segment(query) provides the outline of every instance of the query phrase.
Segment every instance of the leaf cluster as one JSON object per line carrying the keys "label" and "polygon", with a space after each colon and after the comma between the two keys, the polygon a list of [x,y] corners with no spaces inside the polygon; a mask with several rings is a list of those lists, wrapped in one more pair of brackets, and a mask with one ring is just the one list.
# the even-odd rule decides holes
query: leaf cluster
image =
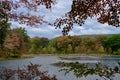
{"label": "leaf cluster", "polygon": [[18,70],[6,69],[3,70],[1,74],[0,72],[0,79],[5,80],[11,79],[14,80],[57,80],[56,76],[51,77],[50,74],[49,76],[47,71],[43,71],[39,70],[40,65],[30,63],[30,65],[26,65],[28,66],[24,69],[19,69],[18,67]]}
{"label": "leaf cluster", "polygon": [[65,14],[65,16],[61,18],[56,19],[55,23],[53,24],[57,27],[55,28],[62,28],[60,27],[64,26],[62,31],[63,33],[63,35],[67,35],[70,30],[72,30],[74,24],[79,24],[77,25],[82,26],[89,17],[91,18],[95,16],[99,17],[97,19],[97,21],[103,24],[106,23],[113,26],[120,27],[120,19],[119,21],[120,13],[120,1],[118,0],[73,0],[71,7],[71,10]]}
{"label": "leaf cluster", "polygon": [[[113,77],[115,77],[113,76],[117,73],[120,74],[120,65],[118,66],[114,66],[116,67],[112,68],[106,65],[102,65],[101,63],[96,64],[96,66],[94,67],[90,67],[89,64],[81,64],[78,62],[73,62],[67,63],[63,62],[59,62],[54,65],[64,67],[66,67],[58,71],[65,71],[65,75],[69,73],[69,72],[73,72],[76,77],[80,78],[81,77],[85,77],[89,75],[94,75],[92,74],[98,75],[103,78],[106,79],[111,79]],[[119,65],[119,62],[118,63]]]}

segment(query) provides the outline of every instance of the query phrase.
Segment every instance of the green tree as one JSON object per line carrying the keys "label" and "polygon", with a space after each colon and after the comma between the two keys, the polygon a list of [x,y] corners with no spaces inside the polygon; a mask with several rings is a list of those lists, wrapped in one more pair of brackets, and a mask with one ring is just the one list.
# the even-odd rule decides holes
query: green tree
{"label": "green tree", "polygon": [[[0,49],[1,47],[3,50],[3,46],[4,40],[8,31],[10,28],[10,23],[8,23],[8,18],[7,14],[1,7],[3,6],[4,9],[5,7],[5,5],[1,5],[1,0],[0,2]],[[8,9],[7,8],[7,10],[8,10]]]}
{"label": "green tree", "polygon": [[49,42],[49,39],[44,37],[42,37],[41,39],[40,37],[40,41],[39,45],[43,48],[47,47]]}
{"label": "green tree", "polygon": [[[4,11],[8,11],[11,10],[9,6],[8,8],[9,4],[8,6],[4,3],[3,2],[3,1],[0,1],[0,47],[2,51],[3,49],[3,44],[7,33],[10,28],[10,23],[8,23],[8,16],[7,12]],[[6,1],[4,1],[4,2],[5,2]]]}
{"label": "green tree", "polygon": [[106,43],[107,46],[105,46],[111,49],[111,53],[113,53],[113,52],[118,50],[119,48],[120,50],[120,35],[114,35],[110,37],[109,37],[108,41]]}
{"label": "green tree", "polygon": [[10,23],[4,23],[0,21],[0,47],[3,51],[3,44],[7,33],[10,29]]}
{"label": "green tree", "polygon": [[105,42],[108,38],[108,37],[104,35],[100,35],[96,37],[97,42],[96,43],[96,49],[99,50],[101,49],[99,48],[103,48],[103,52],[107,50],[105,47]]}
{"label": "green tree", "polygon": [[46,49],[48,47],[49,39],[44,37],[40,38],[41,37],[36,37],[32,38],[31,42],[32,40],[31,46],[32,44],[31,48],[31,52],[38,53],[44,52],[43,51],[43,49]]}
{"label": "green tree", "polygon": [[35,53],[40,52],[40,38],[39,37],[35,37],[31,39],[31,52]]}
{"label": "green tree", "polygon": [[48,53],[53,53],[51,54],[56,53],[55,44],[55,39],[51,39],[48,44],[47,49]]}
{"label": "green tree", "polygon": [[79,37],[81,36],[72,36],[71,39],[71,45],[73,53],[77,52],[76,51],[75,47],[76,48],[77,46],[81,46],[80,45],[82,41],[83,40]]}
{"label": "green tree", "polygon": [[82,44],[86,47],[85,48],[88,53],[91,51],[95,50],[95,46],[96,40],[95,38],[91,36],[86,36],[88,37],[84,37],[82,40]]}

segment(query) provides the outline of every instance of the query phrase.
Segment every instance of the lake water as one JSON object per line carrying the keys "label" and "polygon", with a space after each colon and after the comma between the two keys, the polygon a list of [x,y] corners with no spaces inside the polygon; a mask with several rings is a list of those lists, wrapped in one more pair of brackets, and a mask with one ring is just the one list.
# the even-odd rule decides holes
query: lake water
{"label": "lake water", "polygon": [[[48,71],[51,76],[53,75],[57,75],[55,76],[59,79],[57,80],[94,80],[99,79],[103,80],[105,79],[98,77],[100,76],[94,75],[90,75],[86,77],[78,78],[76,78],[72,72],[66,75],[64,75],[64,72],[60,72],[58,71],[62,68],[58,67],[57,67],[53,65],[51,65],[60,61],[65,62],[72,62],[87,63],[91,63],[89,64],[93,65],[100,62],[101,63],[107,65],[111,67],[118,66],[117,62],[119,62],[120,60],[120,56],[114,56],[110,57],[112,56],[103,57],[103,58],[91,56],[70,56],[66,57],[50,56],[39,56],[37,57],[31,58],[19,60],[12,60],[0,61],[0,67],[4,67],[12,69],[25,68],[25,66],[26,66],[32,62],[34,64],[38,64],[43,65],[39,68],[44,71]],[[113,77],[113,80],[120,80],[120,75],[118,74],[117,73],[115,77]]]}

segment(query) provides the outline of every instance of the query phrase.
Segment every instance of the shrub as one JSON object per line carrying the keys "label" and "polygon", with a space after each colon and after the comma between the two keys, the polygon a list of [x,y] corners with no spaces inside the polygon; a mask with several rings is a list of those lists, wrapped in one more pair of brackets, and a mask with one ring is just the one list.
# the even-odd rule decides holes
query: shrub
{"label": "shrub", "polygon": [[24,69],[13,70],[11,69],[3,69],[5,70],[1,71],[0,76],[0,80],[10,80],[8,79],[13,80],[57,80],[56,76],[51,77],[50,74],[49,76],[47,71],[40,71],[38,68],[41,66],[39,65],[30,63],[30,65],[29,65]]}

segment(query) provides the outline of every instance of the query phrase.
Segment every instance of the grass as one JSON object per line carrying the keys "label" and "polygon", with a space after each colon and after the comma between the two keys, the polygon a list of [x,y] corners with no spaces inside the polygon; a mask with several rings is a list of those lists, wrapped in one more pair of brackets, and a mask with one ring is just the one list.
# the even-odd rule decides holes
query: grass
{"label": "grass", "polygon": [[9,57],[11,58],[0,58],[0,60],[16,60],[23,59],[27,59],[25,58],[20,58],[22,57],[17,58],[13,58]]}
{"label": "grass", "polygon": [[22,59],[31,58],[39,56],[66,56],[64,57],[69,56],[94,56],[98,57],[111,56],[120,56],[120,55],[115,55],[103,53],[98,53],[100,54],[96,53],[94,53],[90,54],[92,53],[87,54],[83,53],[84,54],[79,53],[71,54],[67,54],[63,53],[65,54],[62,53],[60,54],[22,54],[21,57],[15,58],[0,58],[0,60],[17,60]]}
{"label": "grass", "polygon": [[7,58],[3,57],[0,58],[0,60],[17,60],[29,58],[30,58],[34,57],[30,55],[23,55],[20,57],[13,58],[11,57]]}
{"label": "grass", "polygon": [[97,54],[99,53],[88,54],[82,53],[84,54],[79,53],[71,54],[67,54],[63,53],[65,54],[61,53],[63,54],[23,54],[22,57],[25,58],[30,58],[38,56],[94,56],[98,57],[109,56],[119,56],[117,55],[107,54],[103,53]]}

